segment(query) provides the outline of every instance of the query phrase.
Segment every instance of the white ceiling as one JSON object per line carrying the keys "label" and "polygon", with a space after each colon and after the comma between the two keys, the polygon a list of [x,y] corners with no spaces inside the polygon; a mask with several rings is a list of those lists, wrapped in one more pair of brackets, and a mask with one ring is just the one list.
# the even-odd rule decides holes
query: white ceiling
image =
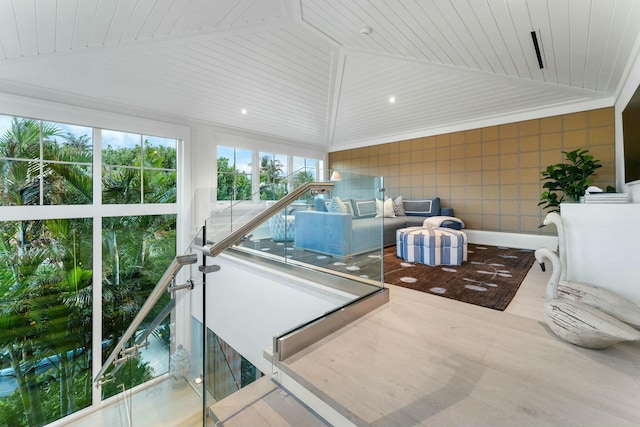
{"label": "white ceiling", "polygon": [[[574,105],[613,105],[628,66],[638,52],[640,28],[640,1],[630,0],[43,0],[0,0],[0,90],[41,94],[45,99],[63,98],[81,106],[99,106],[116,111],[131,111],[181,122],[188,120],[243,130],[331,150],[479,122],[541,110],[549,111]],[[545,67],[540,71],[530,33],[537,31]],[[359,34],[364,25],[373,29],[368,36]],[[388,103],[389,96],[396,96],[396,104]]]}

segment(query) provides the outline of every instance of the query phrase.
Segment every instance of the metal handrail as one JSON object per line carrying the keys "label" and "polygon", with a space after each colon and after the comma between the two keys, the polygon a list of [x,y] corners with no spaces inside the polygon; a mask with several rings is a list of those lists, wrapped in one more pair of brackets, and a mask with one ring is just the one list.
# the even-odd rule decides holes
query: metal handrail
{"label": "metal handrail", "polygon": [[179,271],[184,265],[193,264],[198,261],[197,254],[178,255],[174,259],[154,288],[136,316],[108,357],[95,377],[94,382],[98,384],[108,368],[114,361],[118,355],[124,348],[127,341],[134,335],[138,328],[145,318],[151,311],[154,305],[164,293],[167,287]]}
{"label": "metal handrail", "polygon": [[[203,255],[215,257],[238,242],[245,236],[270,218],[276,213],[308,191],[318,195],[334,188],[334,184],[329,182],[312,182],[303,184],[293,190],[281,199],[220,241],[211,246],[202,246]],[[124,350],[125,344],[135,333],[140,325],[163,294],[183,265],[197,263],[197,254],[177,255],[154,288],[136,316],[108,357],[93,380],[98,386],[108,367],[113,363],[120,352]]]}

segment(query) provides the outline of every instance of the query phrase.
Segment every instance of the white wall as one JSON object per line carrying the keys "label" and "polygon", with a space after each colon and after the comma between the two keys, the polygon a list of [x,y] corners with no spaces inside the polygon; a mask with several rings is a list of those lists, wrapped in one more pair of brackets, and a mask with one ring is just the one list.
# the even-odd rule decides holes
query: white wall
{"label": "white wall", "polygon": [[55,121],[64,123],[81,125],[106,129],[132,132],[177,139],[188,141],[190,132],[189,127],[153,120],[80,107],[0,92],[0,114]]}
{"label": "white wall", "polygon": [[[312,320],[354,298],[348,294],[319,286],[311,282],[276,273],[240,260],[222,255],[208,261],[221,266],[221,271],[207,274],[207,326],[263,372],[267,373],[271,372],[271,365],[263,356],[264,350],[272,346],[273,337],[307,321]],[[202,286],[198,286],[191,292],[193,316],[202,322]]]}

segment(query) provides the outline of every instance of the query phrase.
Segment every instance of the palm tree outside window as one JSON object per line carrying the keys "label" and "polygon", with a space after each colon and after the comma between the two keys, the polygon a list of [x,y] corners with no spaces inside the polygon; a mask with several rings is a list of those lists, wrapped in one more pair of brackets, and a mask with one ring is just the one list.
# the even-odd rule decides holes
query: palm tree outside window
{"label": "palm tree outside window", "polygon": [[278,200],[288,193],[288,184],[286,178],[288,174],[288,167],[287,169],[288,157],[283,155],[268,153],[261,153],[259,154],[260,158],[260,200]]}

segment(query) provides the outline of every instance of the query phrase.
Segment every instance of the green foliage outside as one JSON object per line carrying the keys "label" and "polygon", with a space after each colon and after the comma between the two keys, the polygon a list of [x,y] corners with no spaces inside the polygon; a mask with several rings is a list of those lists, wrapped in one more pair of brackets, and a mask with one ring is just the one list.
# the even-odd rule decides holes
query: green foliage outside
{"label": "green foliage outside", "polygon": [[[176,229],[175,215],[135,216],[103,218],[103,287],[102,300],[103,339],[108,340],[103,352],[104,359],[110,354],[122,333],[126,330],[175,255]],[[124,383],[128,388],[142,383],[152,377],[148,367],[143,366],[141,360],[135,359],[135,363],[128,362],[128,366],[121,368],[115,376],[116,380],[103,388],[103,396],[108,397],[123,390],[113,386]],[[164,293],[145,320],[141,328],[150,323],[162,310],[170,300],[170,294]],[[159,328],[166,331],[168,327],[167,318]],[[127,345],[134,345],[133,340]]]}
{"label": "green foliage outside", "polygon": [[260,160],[260,200],[278,200],[287,194],[287,187],[286,176],[284,176],[284,168],[280,161],[267,156],[262,156]]}
{"label": "green foliage outside", "polygon": [[[132,147],[115,149],[108,145],[102,152],[103,174],[103,204],[129,204],[140,203],[142,198],[145,203],[172,203],[176,201],[176,155],[175,148],[164,146],[152,146],[149,141],[144,140],[144,161],[141,160],[141,151],[139,147]],[[144,163],[144,168],[139,167]]]}
{"label": "green foliage outside", "polygon": [[[217,160],[217,200],[252,200],[252,188],[250,175],[234,168],[229,158],[220,156]],[[287,177],[284,172],[284,166],[281,161],[270,156],[265,155],[260,158],[260,181],[259,188],[260,200],[278,200],[283,197],[288,193],[288,188]],[[314,181],[314,174],[304,169],[301,169],[293,175],[293,183],[294,189],[304,183]],[[313,198],[309,195],[305,195],[305,198]]]}
{"label": "green foliage outside", "polygon": [[251,181],[247,174],[233,168],[233,166],[229,164],[230,160],[224,156],[217,159],[217,200],[251,200],[252,191]]}
{"label": "green foliage outside", "polygon": [[312,173],[308,171],[304,170],[301,170],[294,175],[294,187],[297,187],[305,183],[314,181],[314,177]]}
{"label": "green foliage outside", "polygon": [[[91,218],[0,221],[0,370],[12,370],[16,387],[14,393],[0,399],[0,426],[43,426],[90,405],[92,392],[91,361],[93,298],[93,222]],[[0,185],[0,206],[40,205],[40,179],[45,190],[42,199],[43,204],[84,204],[92,202],[92,154],[88,136],[65,135],[53,124],[42,125],[43,158],[76,163],[44,163],[44,173],[40,174],[40,121],[14,118],[9,130],[0,136],[0,166],[2,170]],[[103,320],[104,358],[109,353],[175,255],[175,215],[103,218]],[[175,170],[144,170],[144,201],[166,202],[175,200]],[[151,368],[137,358],[121,367],[114,382],[103,387],[104,397],[121,391],[117,384],[124,383],[127,388],[154,377]],[[129,176],[111,176],[102,181],[106,202],[141,203],[132,191],[122,196],[122,188],[129,188]],[[168,169],[175,168],[175,150],[145,145],[145,165]],[[132,159],[132,150],[107,150],[106,160],[116,163]],[[163,306],[159,303],[147,320],[152,319]]]}
{"label": "green foliage outside", "polygon": [[[9,129],[0,138],[0,156],[7,160],[0,160],[2,175],[0,204],[6,206],[35,205],[40,204],[40,181],[43,180],[43,204],[84,204],[91,203],[92,190],[91,171],[92,152],[88,148],[86,139],[70,137],[69,144],[60,146],[52,140],[56,137],[65,137],[60,129],[50,124],[44,124],[42,129],[43,145],[43,170],[40,174],[40,121],[14,118]],[[60,163],[49,163],[47,159],[82,164]]]}
{"label": "green foliage outside", "polygon": [[[42,425],[83,408],[90,403],[91,390],[89,349],[91,342],[92,284],[91,259],[91,220],[65,220],[0,222],[2,236],[0,262],[0,348],[5,366],[12,367],[18,386],[14,395],[18,397],[23,420],[18,425]],[[54,409],[54,413],[47,413],[45,408]],[[13,415],[3,413],[0,418]]]}
{"label": "green foliage outside", "polygon": [[[310,172],[305,170],[301,170],[295,174],[293,179],[294,185],[294,189],[305,183],[314,181],[314,175]],[[300,198],[303,200],[313,200],[314,196],[309,192],[307,192]]]}

